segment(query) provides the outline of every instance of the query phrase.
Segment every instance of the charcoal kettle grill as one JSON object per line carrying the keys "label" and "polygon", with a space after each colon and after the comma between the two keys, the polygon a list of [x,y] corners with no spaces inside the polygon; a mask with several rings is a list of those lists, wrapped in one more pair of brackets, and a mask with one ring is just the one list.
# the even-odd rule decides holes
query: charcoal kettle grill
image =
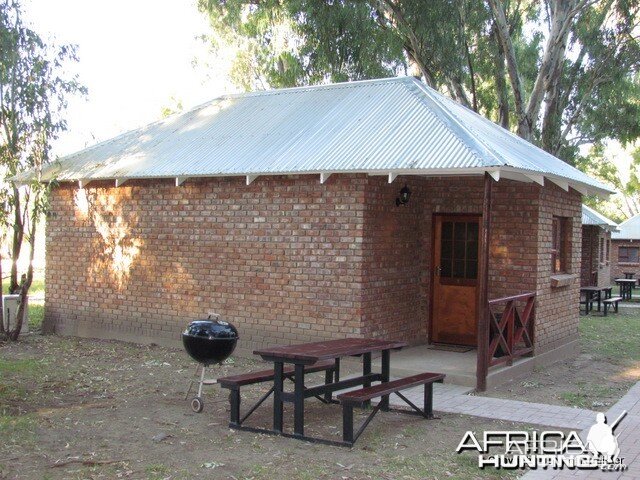
{"label": "charcoal kettle grill", "polygon": [[237,329],[231,323],[221,320],[218,314],[211,314],[207,319],[192,321],[182,334],[183,345],[188,354],[199,364],[196,369],[196,379],[192,380],[186,395],[185,400],[189,397],[195,383],[198,383],[197,395],[191,399],[190,404],[193,411],[197,413],[201,412],[205,406],[202,397],[202,385],[212,385],[217,383],[217,379],[205,379],[206,370],[210,365],[220,364],[232,354],[239,338]]}

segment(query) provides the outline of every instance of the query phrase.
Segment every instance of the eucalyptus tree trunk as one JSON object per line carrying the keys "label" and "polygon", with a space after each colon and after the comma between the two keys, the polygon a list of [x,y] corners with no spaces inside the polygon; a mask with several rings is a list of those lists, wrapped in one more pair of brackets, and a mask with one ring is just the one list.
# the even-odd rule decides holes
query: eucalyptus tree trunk
{"label": "eucalyptus tree trunk", "polygon": [[23,210],[21,207],[21,202],[19,189],[13,184],[13,198],[15,203],[14,208],[14,223],[11,250],[11,265],[9,289],[9,294],[17,294],[20,287],[18,280],[18,260],[20,257],[24,235],[24,220],[22,216]]}
{"label": "eucalyptus tree trunk", "polygon": [[[588,0],[551,0],[547,2],[548,8],[550,29],[538,73],[527,101],[524,89],[520,75],[513,42],[509,33],[509,25],[506,17],[503,0],[488,0],[496,25],[496,34],[505,53],[505,58],[510,81],[514,96],[517,119],[518,134],[527,140],[531,141],[535,124],[541,109],[544,100],[551,109],[546,124],[548,128],[557,128],[557,123],[554,118],[555,112],[558,108],[560,91],[558,86],[562,73],[563,62],[565,58],[568,40],[572,23],[575,17],[586,4]],[[544,131],[542,136],[551,139],[554,135]]]}

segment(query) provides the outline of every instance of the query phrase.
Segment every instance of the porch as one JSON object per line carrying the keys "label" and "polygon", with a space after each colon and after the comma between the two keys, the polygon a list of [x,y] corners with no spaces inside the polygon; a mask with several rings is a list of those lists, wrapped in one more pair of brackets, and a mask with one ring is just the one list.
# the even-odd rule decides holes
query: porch
{"label": "porch", "polygon": [[427,371],[446,374],[445,383],[474,388],[481,390],[504,383],[531,372],[535,366],[555,361],[556,357],[566,356],[569,352],[561,351],[537,357],[533,355],[534,321],[536,295],[533,291],[519,295],[488,300],[478,323],[478,339],[486,339],[484,345],[478,344],[479,348],[459,345],[428,344],[410,347],[394,353],[391,375],[398,377],[407,376]]}
{"label": "porch", "polygon": [[[394,352],[391,373],[391,377],[403,377],[424,372],[436,372],[446,374],[445,383],[465,387],[472,391],[476,386],[476,376],[477,348],[464,352],[449,351],[436,349],[431,345],[419,345]],[[487,377],[487,388],[491,388],[499,384],[505,383],[531,372],[535,366],[539,364],[539,357],[521,357],[513,362],[511,366],[503,364],[490,368]],[[380,359],[373,359],[374,367],[379,368]]]}

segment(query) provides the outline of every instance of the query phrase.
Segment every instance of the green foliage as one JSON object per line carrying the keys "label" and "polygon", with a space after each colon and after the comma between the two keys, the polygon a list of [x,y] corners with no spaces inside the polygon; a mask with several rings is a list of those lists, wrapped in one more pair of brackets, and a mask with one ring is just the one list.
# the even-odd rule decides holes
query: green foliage
{"label": "green foliage", "polygon": [[[8,232],[12,241],[11,255],[10,292],[26,295],[33,280],[33,262],[35,238],[39,221],[48,210],[48,194],[55,182],[41,182],[42,168],[49,163],[51,141],[67,127],[62,115],[67,105],[67,99],[70,95],[86,92],[75,77],[65,78],[62,72],[65,63],[77,61],[75,48],[69,45],[55,46],[49,45],[35,32],[23,24],[18,0],[0,0],[0,174],[3,178],[0,188],[0,242]],[[0,322],[0,333],[15,341],[19,333],[24,311],[22,307],[18,312],[18,319],[14,331],[4,332],[3,322]],[[24,252],[23,243],[28,245],[29,265],[26,272],[20,275],[17,268],[18,260]],[[16,183],[16,177],[21,180],[22,185]]]}
{"label": "green foliage", "polygon": [[[270,0],[258,2],[243,0],[200,0],[199,7],[210,15],[214,44],[234,48],[237,53],[232,73],[233,82],[248,90],[383,77],[411,72],[420,74],[428,84],[447,93],[460,102],[515,131],[519,120],[513,112],[531,106],[531,138],[548,151],[572,163],[576,162],[580,145],[612,138],[628,143],[640,135],[638,73],[640,62],[637,32],[639,2],[635,0],[600,0],[588,2],[550,0],[546,2],[495,0],[505,14],[508,33],[515,56],[515,67],[524,92],[519,96],[509,80],[504,48],[497,34],[498,22],[489,2],[481,0],[330,0]],[[558,43],[546,44],[555,20],[567,22],[567,37]],[[537,84],[542,93],[528,106]],[[568,18],[563,21],[562,12],[567,12]]]}
{"label": "green foliage", "polygon": [[263,89],[269,87],[287,87],[333,81],[333,82],[390,76],[395,75],[404,64],[402,57],[402,44],[394,32],[379,28],[375,14],[367,2],[319,2],[311,0],[295,0],[287,2],[267,1],[252,5],[240,0],[221,2],[214,0],[200,0],[200,9],[208,12],[215,35],[212,39],[215,46],[235,48],[237,52],[231,75],[234,82],[246,90]]}
{"label": "green foliage", "polygon": [[183,111],[183,106],[182,101],[174,97],[171,97],[170,104],[162,107],[161,110],[161,117],[166,118],[172,115]]}
{"label": "green foliage", "polygon": [[[576,155],[576,166],[584,172],[609,184],[619,193],[606,202],[596,198],[587,198],[584,203],[599,210],[606,216],[619,223],[640,212],[640,145],[633,147],[627,147],[627,151],[631,150],[631,160],[628,165],[620,160],[620,153],[611,153],[615,145],[598,142],[593,145],[585,155]],[[624,153],[621,146],[619,152]]]}

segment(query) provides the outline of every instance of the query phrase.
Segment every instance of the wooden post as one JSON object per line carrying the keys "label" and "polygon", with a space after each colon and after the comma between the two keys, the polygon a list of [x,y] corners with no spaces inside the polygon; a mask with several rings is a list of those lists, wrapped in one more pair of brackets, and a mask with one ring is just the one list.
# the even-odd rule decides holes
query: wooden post
{"label": "wooden post", "polygon": [[481,391],[486,390],[486,383],[489,365],[488,353],[489,345],[489,330],[490,332],[488,313],[488,289],[489,255],[491,224],[491,202],[492,186],[493,180],[489,174],[485,172],[484,177],[484,195],[480,234],[480,252],[478,270],[477,307],[477,343],[476,390]]}

